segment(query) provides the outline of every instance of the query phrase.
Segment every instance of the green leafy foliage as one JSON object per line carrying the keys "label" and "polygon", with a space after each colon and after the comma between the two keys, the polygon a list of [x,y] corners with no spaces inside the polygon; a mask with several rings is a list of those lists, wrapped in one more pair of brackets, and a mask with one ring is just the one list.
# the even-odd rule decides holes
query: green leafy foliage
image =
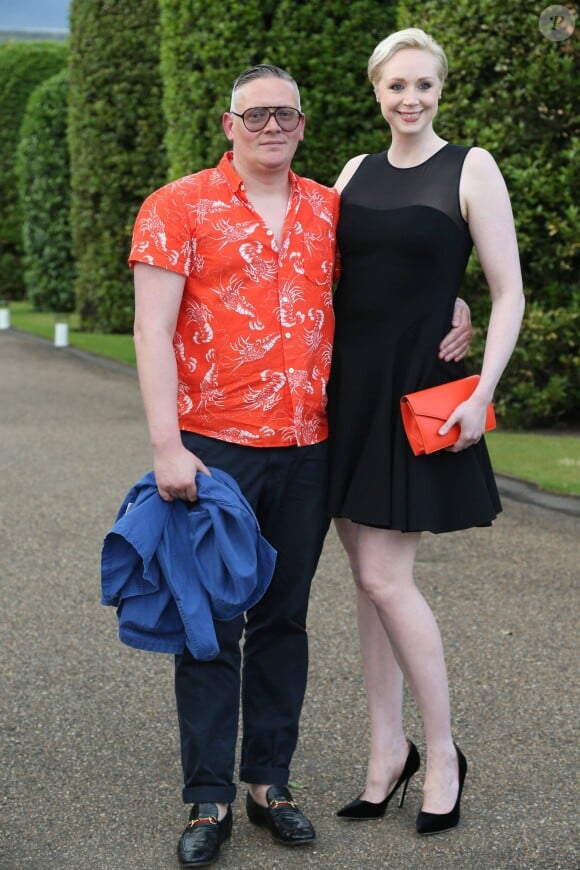
{"label": "green leafy foliage", "polygon": [[38,85],[55,74],[65,66],[67,61],[67,47],[64,43],[39,41],[41,42],[9,42],[0,44],[0,169],[0,297],[10,299],[22,298],[25,292],[22,259],[21,214],[17,184],[15,163],[21,125],[29,96]]}
{"label": "green leafy foliage", "polygon": [[[580,420],[580,352],[578,344],[578,336],[580,329],[580,311],[563,308],[544,310],[537,302],[528,304],[518,344],[496,392],[495,406],[498,416],[507,427],[527,429],[537,427],[554,427],[561,423],[576,425]],[[481,327],[476,327],[470,363],[479,371],[482,362],[485,335]]]}
{"label": "green leafy foliage", "polygon": [[[576,56],[573,39],[554,42],[541,35],[538,24],[541,7],[528,8],[518,0],[481,0],[477,5],[467,0],[409,0],[400,4],[397,27],[420,26],[442,44],[449,58],[450,74],[444,89],[436,126],[442,136],[457,143],[478,145],[492,152],[506,180],[512,201],[527,296],[547,307],[569,306],[578,288],[578,207],[576,203],[579,117],[574,74]],[[481,297],[483,285],[478,268],[471,267],[465,287],[470,303]]]}
{"label": "green leafy foliage", "polygon": [[313,0],[297,3],[292,0],[281,0],[277,7],[269,39],[268,61],[286,68],[294,75],[301,89],[303,109],[307,120],[305,140],[301,145],[294,164],[296,171],[327,184],[333,184],[346,161],[355,155],[384,149],[388,136],[367,75],[367,61],[376,44],[395,28],[396,3],[355,0],[346,6],[343,2],[320,2]]}
{"label": "green leafy foliage", "polygon": [[[517,0],[481,0],[477,5],[465,0],[408,0],[400,4],[397,27],[420,26],[442,44],[448,54],[450,70],[436,124],[437,132],[451,141],[484,147],[493,154],[506,180],[512,202],[528,305],[517,348],[498,388],[498,412],[510,426],[527,427],[577,422],[579,401],[577,334],[580,314],[578,304],[578,107],[574,77],[576,57],[573,39],[557,42],[545,38],[539,31],[539,15],[543,7],[528,8]],[[476,324],[487,323],[489,296],[477,259],[472,257],[463,290]],[[484,337],[478,328],[475,343],[475,361],[480,364]]]}
{"label": "green leafy foliage", "polygon": [[307,117],[307,135],[297,155],[295,166],[297,171],[325,183],[333,183],[345,160],[359,152],[381,147],[385,137],[383,126],[376,123],[377,109],[366,75],[366,61],[376,42],[391,30],[395,15],[395,3],[354,0],[345,11],[344,3],[285,0],[278,2],[226,0],[220,4],[219,13],[200,0],[160,0],[162,31],[161,59],[164,82],[164,109],[168,124],[166,138],[172,178],[214,165],[228,147],[221,125],[222,113],[228,109],[232,84],[239,73],[256,63],[271,63],[286,69],[295,77],[301,89],[302,107]]}
{"label": "green leafy foliage", "polygon": [[229,109],[232,84],[239,73],[248,67],[264,61],[268,21],[276,4],[254,0],[225,0],[217,10],[201,0],[160,0],[161,26],[161,65],[164,83],[164,110],[167,121],[166,141],[170,164],[170,177],[175,178],[216,164],[228,145],[221,124],[222,113]]}
{"label": "green leafy foliage", "polygon": [[161,106],[161,81],[159,65],[158,4],[155,0],[73,0],[71,7],[71,76],[69,133],[71,158],[73,245],[78,271],[76,286],[77,305],[83,328],[112,332],[130,332],[133,322],[133,285],[127,262],[134,219],[141,202],[150,191],[165,182],[167,166],[163,137],[164,125]]}
{"label": "green leafy foliage", "polygon": [[75,268],[72,252],[72,241],[70,219],[70,165],[67,138],[68,86],[68,69],[64,69],[38,87],[30,96],[22,125],[17,161],[17,174],[22,216],[23,260],[27,297],[36,309],[63,312],[74,311],[75,303],[74,288]]}

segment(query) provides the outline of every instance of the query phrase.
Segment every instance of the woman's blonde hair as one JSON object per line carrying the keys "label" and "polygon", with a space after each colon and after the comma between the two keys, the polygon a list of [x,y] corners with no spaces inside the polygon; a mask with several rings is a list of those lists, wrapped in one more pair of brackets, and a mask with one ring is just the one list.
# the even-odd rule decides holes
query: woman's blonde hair
{"label": "woman's blonde hair", "polygon": [[381,76],[383,67],[398,51],[408,48],[417,48],[429,51],[435,58],[437,62],[437,73],[442,85],[448,73],[448,62],[443,48],[429,35],[419,28],[409,28],[391,34],[380,42],[375,48],[368,61],[368,76],[372,84],[376,86]]}

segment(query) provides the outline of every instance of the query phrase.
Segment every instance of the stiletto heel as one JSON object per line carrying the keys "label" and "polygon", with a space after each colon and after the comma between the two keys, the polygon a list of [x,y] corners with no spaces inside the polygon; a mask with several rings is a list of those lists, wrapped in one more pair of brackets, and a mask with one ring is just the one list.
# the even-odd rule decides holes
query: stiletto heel
{"label": "stiletto heel", "polygon": [[416,821],[416,830],[419,835],[428,835],[440,833],[451,830],[458,825],[460,817],[460,805],[462,792],[467,771],[467,763],[465,757],[457,745],[454,744],[457,753],[459,774],[459,786],[457,798],[455,805],[449,813],[441,814],[431,813],[420,811]]}
{"label": "stiletto heel", "polygon": [[408,741],[410,747],[404,768],[397,782],[391,791],[382,802],[378,803],[369,802],[358,798],[345,806],[336,813],[337,817],[355,820],[367,820],[382,817],[386,810],[388,803],[403,784],[403,788],[398,806],[402,808],[410,778],[420,769],[420,756],[416,747],[412,742]]}
{"label": "stiletto heel", "polygon": [[403,807],[405,797],[409,782],[411,777],[409,776],[405,781],[403,787],[400,799],[399,800],[398,807],[401,808]]}

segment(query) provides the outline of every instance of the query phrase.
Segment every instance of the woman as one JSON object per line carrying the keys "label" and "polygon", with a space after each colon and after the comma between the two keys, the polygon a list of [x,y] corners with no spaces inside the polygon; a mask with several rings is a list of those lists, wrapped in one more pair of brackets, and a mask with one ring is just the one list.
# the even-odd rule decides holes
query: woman
{"label": "woman", "polygon": [[[348,162],[336,182],[342,196],[338,236],[343,271],[335,297],[336,331],[328,394],[331,431],[331,479],[330,508],[355,577],[362,660],[371,721],[371,743],[365,791],[337,814],[344,818],[372,818],[382,816],[390,799],[402,787],[401,805],[408,782],[420,766],[418,751],[406,738],[402,722],[403,677],[408,681],[423,718],[427,750],[423,803],[416,825],[418,834],[438,833],[457,826],[467,762],[452,738],[447,676],[440,633],[430,608],[413,582],[413,568],[421,531],[440,532],[491,524],[501,507],[483,437],[486,409],[516,343],[524,306],[517,244],[508,193],[496,163],[484,149],[450,145],[432,129],[448,67],[443,49],[426,33],[414,28],[394,33],[377,46],[369,61],[368,74],[392,137],[387,153],[357,156]],[[472,396],[456,408],[440,432],[460,424],[460,438],[451,449],[426,456],[413,456],[402,428],[399,405],[401,395],[465,376],[464,364],[442,359],[437,353],[474,244],[490,289],[492,306],[480,381]]]}

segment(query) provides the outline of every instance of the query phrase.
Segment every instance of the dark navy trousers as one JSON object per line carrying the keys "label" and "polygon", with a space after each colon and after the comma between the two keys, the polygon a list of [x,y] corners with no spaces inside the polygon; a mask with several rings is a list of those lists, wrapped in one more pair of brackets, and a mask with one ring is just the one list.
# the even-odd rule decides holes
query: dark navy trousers
{"label": "dark navy trousers", "polygon": [[243,729],[239,778],[245,782],[284,785],[288,783],[290,762],[298,739],[299,720],[307,682],[308,650],[306,623],[309,593],[329,524],[327,509],[327,442],[305,447],[259,448],[237,445],[186,432],[181,435],[185,446],[201,458],[205,464],[221,468],[234,477],[255,512],[263,535],[277,551],[276,570],[266,595],[246,615],[228,623],[215,622],[220,652],[216,659],[204,662],[194,659],[188,651],[176,657],[175,686],[184,778],[183,801],[189,803],[205,801],[230,803],[235,799],[234,768],[241,697]]}

